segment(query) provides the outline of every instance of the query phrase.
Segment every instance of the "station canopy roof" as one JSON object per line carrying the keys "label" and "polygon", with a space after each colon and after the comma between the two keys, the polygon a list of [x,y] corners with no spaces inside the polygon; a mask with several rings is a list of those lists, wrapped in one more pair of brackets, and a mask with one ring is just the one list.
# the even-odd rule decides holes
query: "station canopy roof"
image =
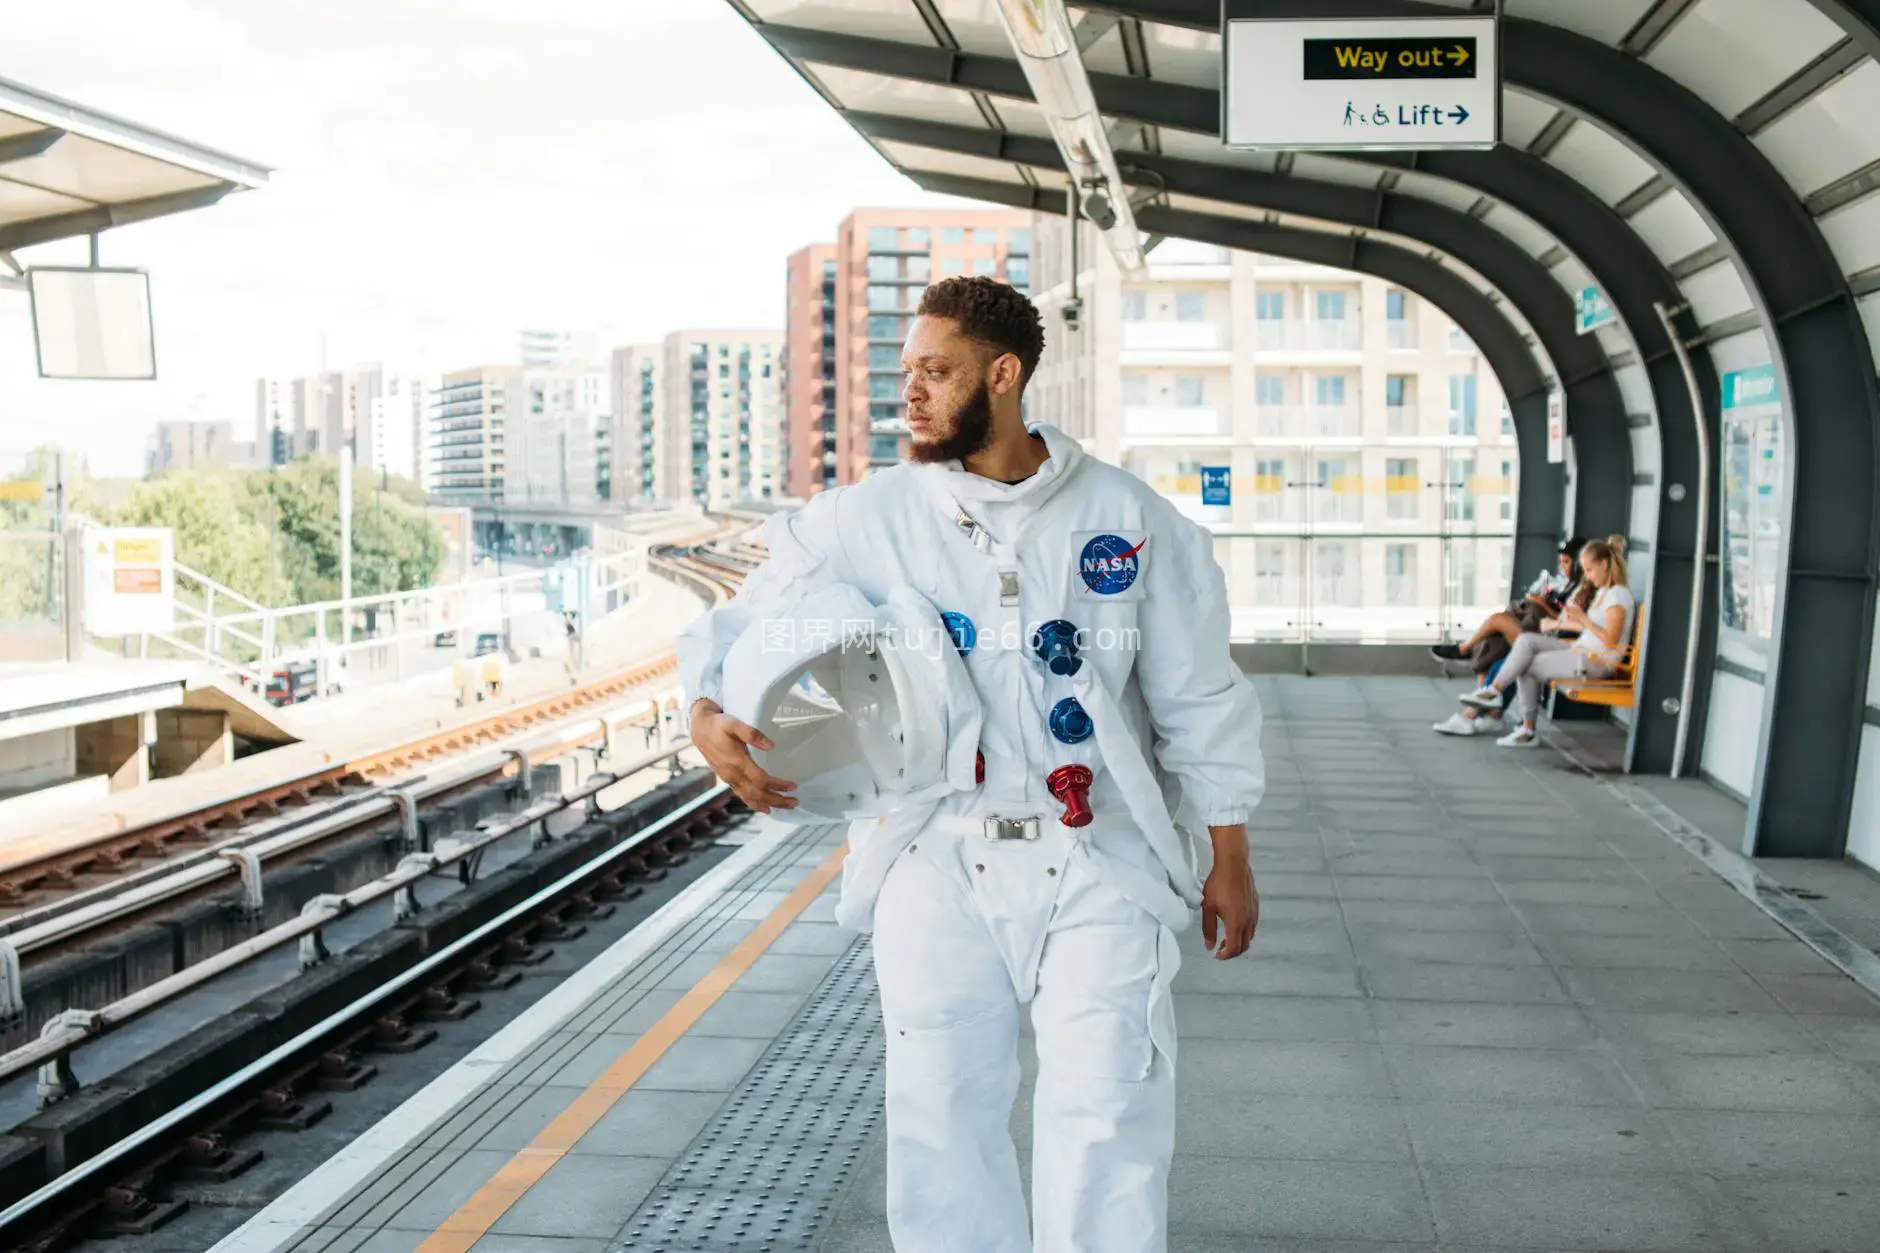
{"label": "station canopy roof", "polygon": [[[1880,329],[1880,196],[1868,196],[1880,183],[1880,0],[1505,0],[1502,143],[1565,174],[1628,223],[1676,278],[1705,339],[1719,340],[1763,325],[1714,214],[1679,172],[1653,161],[1616,120],[1672,129],[1681,124],[1657,86],[1697,102],[1764,156],[1817,225],[1873,330]],[[1389,226],[1355,226],[1306,211],[1321,198],[1265,196],[1260,174],[1429,202],[1467,213],[1544,264],[1570,296],[1597,279],[1579,257],[1516,202],[1411,154],[1239,151],[1220,140],[1221,0],[1069,0],[1068,13],[1125,182],[1138,184],[1145,231],[1159,208],[1181,220],[1248,221],[1383,238]],[[1054,205],[1067,182],[1046,116],[1034,103],[994,0],[730,0],[755,29],[890,162],[923,188],[1009,204]],[[1247,10],[1274,17],[1431,16],[1492,12],[1492,0],[1247,0]],[[1622,327],[1597,334],[1609,358],[1633,346]],[[1463,273],[1470,269],[1424,242],[1415,247]]]}
{"label": "station canopy roof", "polygon": [[265,167],[0,79],[0,252],[95,233],[126,224],[206,206],[234,191],[262,186],[271,172]]}

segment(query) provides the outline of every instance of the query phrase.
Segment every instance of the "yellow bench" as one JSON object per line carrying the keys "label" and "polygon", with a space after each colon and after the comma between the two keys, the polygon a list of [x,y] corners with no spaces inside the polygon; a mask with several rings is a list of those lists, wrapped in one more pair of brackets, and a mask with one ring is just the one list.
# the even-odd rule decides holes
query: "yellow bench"
{"label": "yellow bench", "polygon": [[1550,685],[1552,690],[1562,696],[1583,704],[1632,709],[1635,703],[1637,664],[1642,648],[1646,605],[1642,602],[1635,607],[1633,640],[1619,660],[1612,677],[1604,679],[1579,678],[1554,680]]}

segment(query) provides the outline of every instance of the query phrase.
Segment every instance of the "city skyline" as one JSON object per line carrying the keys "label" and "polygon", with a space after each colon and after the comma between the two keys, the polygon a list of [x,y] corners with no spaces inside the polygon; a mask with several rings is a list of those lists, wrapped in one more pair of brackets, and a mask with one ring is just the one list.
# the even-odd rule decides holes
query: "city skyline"
{"label": "city skyline", "polygon": [[[725,4],[668,10],[550,0],[519,22],[506,4],[412,0],[393,21],[366,0],[254,7],[235,0],[101,0],[81,13],[36,5],[11,16],[1,75],[274,167],[271,184],[203,211],[113,230],[101,237],[103,264],[149,268],[157,332],[157,383],[59,383],[37,379],[25,296],[0,291],[0,416],[0,457],[28,451],[55,420],[63,443],[105,475],[136,474],[159,420],[248,421],[255,378],[316,373],[323,333],[329,369],[369,361],[427,376],[473,363],[507,361],[521,326],[592,327],[608,346],[656,340],[675,326],[783,326],[782,264],[857,205],[963,205],[918,191],[798,86],[794,73]],[[83,261],[83,240],[20,250],[24,265]]]}

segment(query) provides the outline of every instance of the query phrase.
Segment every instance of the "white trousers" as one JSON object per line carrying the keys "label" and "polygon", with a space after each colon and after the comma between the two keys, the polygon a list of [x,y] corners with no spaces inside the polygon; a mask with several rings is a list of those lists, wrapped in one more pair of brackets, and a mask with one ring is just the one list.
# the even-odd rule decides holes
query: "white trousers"
{"label": "white trousers", "polygon": [[[1167,1203],[1175,1121],[1173,1009],[1168,986],[1180,961],[1172,931],[1119,893],[1091,844],[1050,823],[1040,841],[990,842],[970,836],[924,832],[889,870],[876,905],[872,946],[886,1032],[887,1217],[895,1253],[1167,1253]],[[1030,1001],[1039,1065],[1033,1124],[1032,1211],[1029,1221],[1010,1127],[1019,1082],[1019,1007]]]}

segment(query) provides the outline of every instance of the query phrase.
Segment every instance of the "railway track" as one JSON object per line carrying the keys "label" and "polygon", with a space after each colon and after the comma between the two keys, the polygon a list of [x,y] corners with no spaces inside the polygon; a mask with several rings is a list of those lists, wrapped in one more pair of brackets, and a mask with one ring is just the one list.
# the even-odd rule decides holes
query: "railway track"
{"label": "railway track", "polygon": [[[203,1087],[200,1045],[183,1070],[193,1088],[152,1079],[134,1119],[74,1156],[70,1136],[35,1161],[0,1137],[0,1248],[49,1253],[97,1236],[152,1231],[180,1211],[178,1181],[230,1178],[253,1159],[239,1140],[255,1128],[312,1125],[329,1091],[369,1079],[371,1050],[416,1047],[426,1019],[470,1012],[477,988],[499,986],[547,944],[610,916],[615,901],[637,895],[745,812],[704,770],[683,768],[684,737],[625,761],[616,734],[638,723],[655,735],[666,720],[660,697],[616,707],[672,671],[670,654],[579,689],[352,762],[171,825],[157,824],[28,869],[27,892],[62,886],[64,893],[0,921],[0,985],[20,981],[19,947],[59,932],[70,942],[106,924],[225,888],[232,874],[258,894],[262,870],[396,815],[410,835],[419,806],[493,780],[526,780],[543,756],[599,744],[596,774],[570,793],[531,798],[521,811],[405,854],[393,871],[346,893],[320,895],[295,916],[171,977],[96,1010],[66,1011],[33,1042],[0,1056],[0,1083],[37,1068],[42,1104],[82,1094],[69,1060],[78,1047],[135,1021],[252,959],[298,944],[303,982],[318,984],[298,1009],[290,990],[270,995],[283,1018],[265,1033],[243,1032],[215,1045],[227,1074]],[[437,932],[396,963],[333,956],[323,936],[349,914],[389,900],[399,931]],[[733,554],[696,541],[651,551],[652,564],[720,601],[733,594],[757,555],[746,544]],[[485,878],[478,875],[486,852],[526,839],[529,852]],[[601,798],[662,769],[667,777],[636,798],[610,809]],[[163,1059],[190,1044],[181,1040],[137,1068],[148,1078],[163,1074]],[[331,987],[348,976],[359,994],[334,1009]],[[458,886],[444,902],[429,901],[431,884],[454,878]],[[467,753],[498,758],[439,770]],[[110,882],[85,886],[85,876],[116,871]],[[170,859],[155,867],[135,865],[161,854]],[[282,818],[295,799],[303,812]],[[400,774],[429,765],[415,780]]]}

